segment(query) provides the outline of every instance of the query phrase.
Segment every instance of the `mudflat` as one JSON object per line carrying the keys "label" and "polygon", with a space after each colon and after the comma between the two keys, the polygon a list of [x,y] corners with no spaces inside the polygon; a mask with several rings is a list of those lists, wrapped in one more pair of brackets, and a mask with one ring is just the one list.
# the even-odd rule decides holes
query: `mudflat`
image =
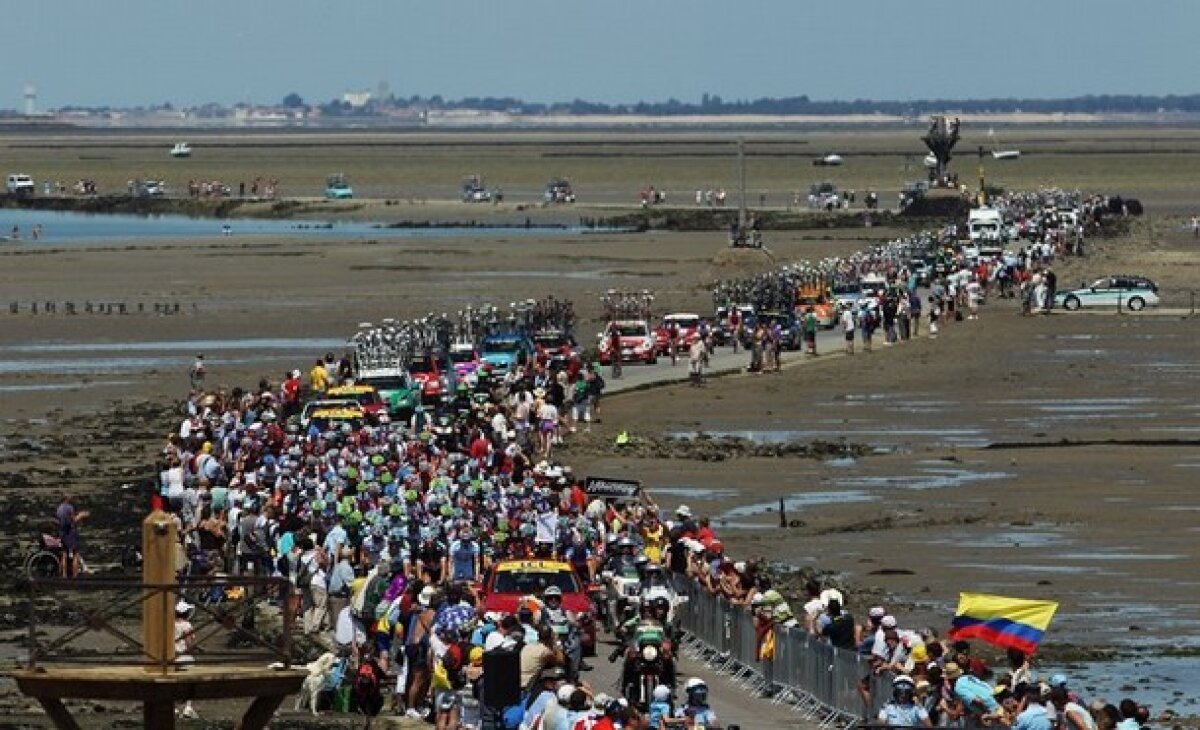
{"label": "mudflat", "polygon": [[[1107,273],[1137,273],[1159,281],[1164,299],[1161,310],[1132,316],[1105,312],[1022,317],[1014,300],[989,300],[978,321],[951,323],[940,334],[848,356],[830,352],[809,360],[788,352],[782,374],[714,378],[706,388],[666,387],[610,396],[590,434],[577,434],[559,455],[578,472],[641,478],[665,508],[682,502],[713,518],[731,554],[776,560],[784,573],[803,566],[826,572],[853,588],[852,611],[885,602],[910,624],[946,628],[960,589],[1057,599],[1063,605],[1044,646],[1048,656],[1080,658],[1097,649],[1195,652],[1200,629],[1195,483],[1200,472],[1200,344],[1191,310],[1199,258],[1184,216],[1163,214],[1136,222],[1122,238],[1093,242],[1090,256],[1056,264],[1061,289]],[[27,541],[66,489],[97,517],[85,528],[90,560],[102,565],[133,539],[162,439],[178,418],[174,403],[187,387],[187,367],[197,350],[206,352],[213,386],[251,385],[339,349],[358,322],[454,311],[464,305],[552,295],[576,302],[584,344],[601,328],[599,296],[610,288],[654,291],[656,313],[711,310],[710,281],[766,270],[780,262],[849,253],[903,230],[770,231],[769,253],[727,250],[722,232],[458,236],[441,239],[336,240],[240,237],[80,248],[13,244],[0,247],[0,509],[14,517],[0,564],[13,577]],[[747,457],[753,443],[816,441],[844,441],[856,456],[828,459]],[[126,302],[130,314],[29,314],[31,301]],[[613,447],[614,433],[626,428],[634,435],[630,448]],[[179,313],[156,314],[155,303],[180,303]],[[392,210],[380,222],[410,218],[412,209]],[[0,628],[20,632],[17,617]]]}

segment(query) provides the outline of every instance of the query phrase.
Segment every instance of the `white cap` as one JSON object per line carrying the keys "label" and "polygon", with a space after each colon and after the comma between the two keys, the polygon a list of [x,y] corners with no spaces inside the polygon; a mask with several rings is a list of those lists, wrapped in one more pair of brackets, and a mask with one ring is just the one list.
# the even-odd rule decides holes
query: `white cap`
{"label": "white cap", "polygon": [[837,600],[840,605],[845,606],[843,596],[839,590],[830,588],[832,589],[826,589],[821,592],[819,599],[826,608],[831,600]]}
{"label": "white cap", "polygon": [[686,505],[681,505],[676,509],[676,514],[683,517],[691,517],[692,515],[690,508]]}
{"label": "white cap", "polygon": [[881,620],[881,626],[884,628],[895,628],[897,625],[897,620],[894,616],[890,615],[885,615]]}
{"label": "white cap", "polygon": [[194,605],[189,603],[184,599],[180,599],[175,606],[175,614],[186,614],[190,613],[195,609]]}
{"label": "white cap", "polygon": [[429,606],[435,593],[435,588],[432,586],[425,586],[421,591],[418,597],[418,601],[420,605],[427,607]]}
{"label": "white cap", "polygon": [[573,685],[568,684],[564,684],[559,687],[556,694],[559,703],[564,705],[569,702],[572,695],[576,689]]}

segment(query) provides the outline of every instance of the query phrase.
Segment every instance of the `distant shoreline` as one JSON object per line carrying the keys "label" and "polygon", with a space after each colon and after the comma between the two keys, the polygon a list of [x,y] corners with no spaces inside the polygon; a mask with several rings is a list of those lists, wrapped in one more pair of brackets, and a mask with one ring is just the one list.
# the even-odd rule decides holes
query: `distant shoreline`
{"label": "distant shoreline", "polygon": [[429,112],[424,119],[399,118],[386,115],[285,120],[270,118],[186,118],[153,115],[111,117],[67,115],[0,118],[0,133],[29,133],[52,132],[58,134],[96,133],[111,134],[195,131],[207,133],[332,133],[357,135],[383,132],[440,133],[473,132],[528,132],[632,130],[684,131],[754,129],[887,129],[923,127],[934,112],[961,119],[966,124],[1004,128],[1011,127],[1200,127],[1200,112],[959,112],[949,109],[908,115],[875,113],[851,114],[525,114],[476,110],[439,110]]}

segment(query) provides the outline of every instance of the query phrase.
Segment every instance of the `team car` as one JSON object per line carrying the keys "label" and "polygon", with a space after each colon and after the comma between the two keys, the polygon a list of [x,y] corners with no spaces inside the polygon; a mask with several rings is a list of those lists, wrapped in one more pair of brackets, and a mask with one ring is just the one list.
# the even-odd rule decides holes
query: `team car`
{"label": "team car", "polygon": [[350,425],[352,429],[356,430],[367,424],[367,417],[362,408],[352,401],[313,401],[306,405],[301,418],[302,424],[305,428],[315,428],[322,432],[335,430],[345,424]]}
{"label": "team car", "polygon": [[579,631],[584,655],[594,655],[596,645],[596,625],[593,604],[589,594],[589,587],[567,562],[545,559],[511,559],[498,562],[487,571],[482,581],[483,611],[516,614],[523,599],[532,596],[540,599],[547,588],[554,586],[562,591],[562,609],[577,614]]}
{"label": "team car", "polygon": [[443,366],[437,357],[431,354],[426,353],[413,355],[408,365],[410,376],[420,385],[422,401],[426,403],[435,402],[446,392],[448,387],[447,380],[443,374]]}
{"label": "team car", "polygon": [[560,329],[546,329],[535,332],[532,338],[536,348],[540,347],[547,357],[550,364],[560,368],[566,367],[567,362],[580,355],[580,349],[573,336],[569,333]]}
{"label": "team car", "polygon": [[411,414],[414,408],[421,400],[422,387],[402,367],[366,369],[360,371],[354,380],[358,385],[372,386],[386,404],[389,416],[404,418]]}
{"label": "team car", "polygon": [[1154,282],[1144,277],[1127,275],[1112,275],[1095,280],[1091,285],[1055,293],[1055,304],[1069,311],[1073,311],[1086,307],[1119,307],[1133,311],[1139,311],[1148,306],[1154,307],[1159,305],[1158,287]]}
{"label": "team car", "polygon": [[525,364],[536,349],[528,336],[520,333],[505,333],[486,336],[481,345],[481,358],[483,362],[491,366],[495,373],[502,375],[519,365]]}
{"label": "team car", "polygon": [[598,354],[599,361],[605,365],[611,364],[614,358],[611,340],[611,333],[614,328],[619,336],[619,351],[616,356],[621,362],[641,362],[652,365],[657,363],[657,351],[655,337],[646,320],[623,320],[614,322],[599,335]]}
{"label": "team car", "polygon": [[457,375],[461,378],[476,372],[482,361],[474,346],[469,343],[452,343],[449,349],[449,357]]}
{"label": "team car", "polygon": [[699,315],[683,313],[665,315],[662,325],[655,330],[655,342],[658,354],[666,356],[669,352],[670,333],[672,326],[678,326],[678,334],[677,346],[680,350],[688,348],[699,334],[701,319]]}
{"label": "team car", "polygon": [[340,400],[344,399],[356,401],[362,409],[368,420],[378,422],[390,420],[388,414],[388,405],[375,387],[365,384],[353,384],[335,387],[328,390],[325,395],[327,399]]}

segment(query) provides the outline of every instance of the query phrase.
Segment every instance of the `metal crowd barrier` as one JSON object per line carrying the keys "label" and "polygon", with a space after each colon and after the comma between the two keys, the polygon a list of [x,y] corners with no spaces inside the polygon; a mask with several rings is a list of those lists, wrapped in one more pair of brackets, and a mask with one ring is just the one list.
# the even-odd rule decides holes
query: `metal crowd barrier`
{"label": "metal crowd barrier", "polygon": [[[873,718],[884,702],[891,698],[890,677],[873,674],[868,658],[853,652],[838,649],[799,628],[777,627],[774,659],[759,662],[754,619],[746,607],[734,605],[723,597],[710,594],[688,577],[676,576],[675,590],[689,600],[679,608],[679,623],[684,632],[679,649],[683,656],[706,665],[716,673],[726,676],[747,691],[763,695],[775,704],[786,704],[807,719],[827,728],[850,728]],[[865,677],[870,690],[865,694],[860,688]]]}

